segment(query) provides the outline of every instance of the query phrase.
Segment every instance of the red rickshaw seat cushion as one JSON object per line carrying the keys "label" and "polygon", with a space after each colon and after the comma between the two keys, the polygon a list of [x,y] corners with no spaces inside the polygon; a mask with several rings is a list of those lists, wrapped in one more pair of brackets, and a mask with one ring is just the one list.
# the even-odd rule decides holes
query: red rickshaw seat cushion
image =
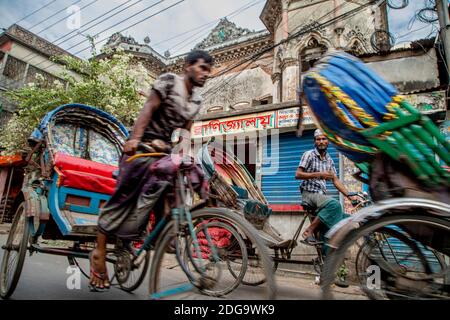
{"label": "red rickshaw seat cushion", "polygon": [[93,192],[112,195],[116,185],[116,180],[112,176],[113,172],[117,170],[117,166],[108,165],[72,156],[58,152],[55,156],[55,166],[61,175],[58,185]]}

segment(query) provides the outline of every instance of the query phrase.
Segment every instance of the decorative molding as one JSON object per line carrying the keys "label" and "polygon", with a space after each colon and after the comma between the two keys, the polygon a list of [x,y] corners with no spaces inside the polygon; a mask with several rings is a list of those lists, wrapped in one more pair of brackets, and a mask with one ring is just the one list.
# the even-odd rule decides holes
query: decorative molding
{"label": "decorative molding", "polygon": [[343,33],[345,28],[343,27],[336,27],[334,30],[334,31],[337,35],[339,38]]}
{"label": "decorative molding", "polygon": [[281,17],[282,9],[281,0],[268,0],[260,16],[260,18],[266,27],[272,34],[274,33],[277,22]]}
{"label": "decorative molding", "polygon": [[139,45],[139,44],[133,37],[129,36],[127,37],[118,32],[116,32],[109,37],[105,45],[105,46],[110,47],[111,47],[124,43],[132,45]]}
{"label": "decorative molding", "polygon": [[281,79],[281,73],[279,72],[275,73],[271,76],[271,78],[273,83],[277,82],[275,81],[280,81]]}
{"label": "decorative molding", "polygon": [[365,41],[365,37],[361,30],[359,26],[356,26],[351,29],[344,35],[344,39],[348,42],[351,39],[356,37],[363,41]]}
{"label": "decorative molding", "polygon": [[251,34],[255,32],[245,28],[238,27],[235,23],[231,22],[226,18],[222,18],[219,23],[210,33],[205,39],[195,46],[195,49],[204,49],[216,45]]}
{"label": "decorative molding", "polygon": [[280,66],[282,70],[283,70],[288,67],[293,66],[299,66],[299,63],[298,58],[285,58]]}

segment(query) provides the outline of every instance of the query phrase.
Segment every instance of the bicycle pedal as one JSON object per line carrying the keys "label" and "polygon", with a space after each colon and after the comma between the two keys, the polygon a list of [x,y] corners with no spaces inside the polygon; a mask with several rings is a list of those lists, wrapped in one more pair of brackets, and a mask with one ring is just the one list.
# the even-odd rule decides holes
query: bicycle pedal
{"label": "bicycle pedal", "polygon": [[316,246],[320,246],[324,244],[324,242],[320,241],[319,241],[312,243],[309,242],[305,240],[300,240],[301,243],[306,245],[316,247]]}

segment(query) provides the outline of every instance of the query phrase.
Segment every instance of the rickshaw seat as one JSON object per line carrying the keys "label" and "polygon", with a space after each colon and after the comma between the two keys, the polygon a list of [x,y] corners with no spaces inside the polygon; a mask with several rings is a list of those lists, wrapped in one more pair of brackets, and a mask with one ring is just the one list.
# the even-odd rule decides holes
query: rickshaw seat
{"label": "rickshaw seat", "polygon": [[60,181],[60,185],[62,186],[94,192],[105,194],[112,195],[114,191],[116,183],[116,179],[113,178],[113,172],[117,170],[117,166],[108,165],[72,156],[58,152],[55,156],[55,166],[61,174]]}

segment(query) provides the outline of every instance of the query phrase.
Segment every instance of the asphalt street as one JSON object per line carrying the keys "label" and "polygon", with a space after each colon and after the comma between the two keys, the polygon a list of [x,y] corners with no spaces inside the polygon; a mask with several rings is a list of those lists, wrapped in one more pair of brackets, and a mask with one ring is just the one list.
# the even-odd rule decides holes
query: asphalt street
{"label": "asphalt street", "polygon": [[[38,253],[31,256],[27,253],[22,273],[17,288],[10,299],[19,300],[25,299],[30,300],[42,299],[49,300],[73,300],[77,299],[84,300],[144,300],[149,299],[148,290],[149,280],[147,275],[142,285],[134,293],[127,293],[114,286],[108,292],[91,292],[88,287],[88,279],[82,276],[80,288],[69,289],[67,284],[70,273],[67,273],[69,264],[66,257]],[[312,279],[284,276],[277,276],[278,299],[296,299],[307,300],[320,298],[320,288],[314,284]],[[181,300],[226,299],[247,299],[258,294],[262,288],[242,285],[224,298],[214,298],[192,291],[172,297]],[[365,299],[353,287],[342,289],[335,295],[339,299]],[[166,278],[181,277],[184,273],[178,268],[167,268]],[[83,270],[89,270],[88,260],[79,259],[80,265]],[[7,235],[0,235],[0,245],[4,245]],[[0,259],[3,259],[3,250],[0,250]],[[112,266],[109,264],[109,272],[112,273]]]}

